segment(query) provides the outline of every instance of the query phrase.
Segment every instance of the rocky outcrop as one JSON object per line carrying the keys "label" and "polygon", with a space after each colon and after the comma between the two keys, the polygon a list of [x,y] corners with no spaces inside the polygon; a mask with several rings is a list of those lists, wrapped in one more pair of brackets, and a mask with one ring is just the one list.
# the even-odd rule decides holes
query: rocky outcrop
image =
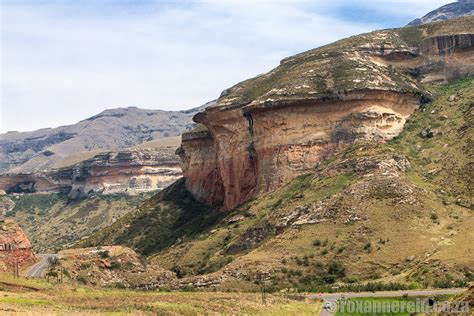
{"label": "rocky outcrop", "polygon": [[94,157],[79,164],[70,169],[62,170],[54,176],[57,181],[63,181],[63,179],[72,179],[71,184],[71,194],[84,194],[92,191],[104,194],[122,193],[133,194],[139,192],[152,191],[164,188],[181,176],[181,173],[177,164],[177,157],[172,153],[142,150],[144,151],[123,151],[116,153],[108,153]]}
{"label": "rocky outcrop", "polygon": [[423,55],[442,55],[451,54],[460,51],[472,49],[474,45],[474,34],[457,34],[455,35],[448,35],[432,37],[422,42],[420,50]]}
{"label": "rocky outcrop", "polygon": [[7,215],[8,213],[9,212],[14,209],[15,205],[15,204],[9,197],[5,196],[1,198],[0,199],[0,219],[1,219]]}
{"label": "rocky outcrop", "polygon": [[85,160],[73,166],[42,173],[10,174],[0,176],[0,189],[8,193],[68,193],[73,196],[82,195],[92,192],[99,192],[104,194],[123,193],[130,194],[161,189],[173,182],[181,176],[178,160],[173,151],[133,150],[110,152],[97,155],[90,159]]}
{"label": "rocky outcrop", "polygon": [[[316,170],[316,177],[332,177],[339,174],[348,173],[358,175],[362,180],[350,185],[342,191],[328,198],[318,202],[299,206],[282,218],[276,229],[281,232],[291,226],[299,226],[330,221],[343,224],[350,224],[359,221],[368,221],[369,219],[360,206],[366,201],[377,199],[389,199],[397,205],[417,203],[415,187],[403,179],[403,175],[411,167],[409,162],[404,156],[386,154],[386,155],[351,158],[344,160],[334,166],[330,166],[322,170]],[[347,195],[355,199],[351,205],[341,203]]]}
{"label": "rocky outcrop", "polygon": [[194,117],[194,121],[202,124],[199,129],[182,135],[182,146],[179,151],[187,188],[199,200],[209,204],[222,205],[224,209],[229,210],[256,196],[282,186],[299,175],[310,171],[321,161],[357,140],[385,141],[397,136],[402,130],[407,119],[428,97],[419,86],[419,81],[442,81],[474,73],[472,58],[473,36],[465,33],[466,27],[474,23],[473,17],[453,23],[449,22],[439,23],[433,26],[380,31],[353,37],[285,59],[281,62],[280,66],[268,73],[243,82],[223,92],[217,103]]}
{"label": "rocky outcrop", "polygon": [[66,188],[68,186],[64,185],[64,186],[59,183],[54,182],[51,178],[46,175],[42,174],[10,174],[6,175],[0,175],[0,186],[1,190],[8,194],[13,193],[34,193],[38,192],[45,193],[49,193],[60,192],[62,188]]}
{"label": "rocky outcrop", "polygon": [[85,283],[102,286],[111,286],[119,284],[123,287],[129,287],[137,275],[145,273],[146,269],[136,252],[129,248],[121,246],[103,246],[98,249],[97,247],[91,248],[76,248],[59,251],[61,261],[61,266],[69,272],[69,277],[74,280],[80,280]]}
{"label": "rocky outcrop", "polygon": [[0,220],[0,271],[8,271],[18,264],[19,268],[24,267],[32,263],[35,259],[30,242],[25,234],[17,224],[10,220]]}
{"label": "rocky outcrop", "polygon": [[187,181],[188,189],[199,199],[206,202],[223,202],[226,209],[231,209],[254,196],[271,190],[287,183],[295,177],[313,169],[316,164],[336,150],[357,139],[374,139],[378,140],[391,139],[400,132],[406,119],[418,106],[419,98],[411,94],[399,94],[387,91],[383,92],[364,91],[341,96],[339,100],[307,100],[275,106],[251,106],[223,111],[218,108],[210,109],[195,119],[209,127],[208,135],[204,138],[191,139],[189,136],[183,137],[183,171]]}
{"label": "rocky outcrop", "polygon": [[473,52],[474,42],[474,34],[452,34],[450,35],[442,35],[430,37],[422,41],[420,46],[410,51],[411,57],[405,59],[401,58],[396,59],[385,56],[378,59],[374,59],[374,62],[378,62],[384,65],[393,67],[400,70],[404,69],[408,71],[421,82],[430,82],[445,83],[453,79],[457,79],[469,76],[474,73],[474,56]]}

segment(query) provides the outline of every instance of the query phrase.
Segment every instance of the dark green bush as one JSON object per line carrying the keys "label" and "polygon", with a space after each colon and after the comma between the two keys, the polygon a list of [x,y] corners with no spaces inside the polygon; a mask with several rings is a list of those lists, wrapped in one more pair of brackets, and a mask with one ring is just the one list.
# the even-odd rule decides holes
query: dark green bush
{"label": "dark green bush", "polygon": [[110,257],[110,252],[107,250],[100,250],[102,251],[98,251],[98,255],[102,258],[105,258],[103,259]]}
{"label": "dark green bush", "polygon": [[363,249],[368,252],[371,252],[372,251],[372,247],[371,242],[369,242],[365,244]]}
{"label": "dark green bush", "polygon": [[113,261],[112,263],[111,261],[111,269],[120,269],[121,267],[121,263],[117,261]]}
{"label": "dark green bush", "polygon": [[328,274],[337,276],[338,277],[344,277],[345,275],[345,267],[339,262],[333,261],[329,263],[328,270]]}

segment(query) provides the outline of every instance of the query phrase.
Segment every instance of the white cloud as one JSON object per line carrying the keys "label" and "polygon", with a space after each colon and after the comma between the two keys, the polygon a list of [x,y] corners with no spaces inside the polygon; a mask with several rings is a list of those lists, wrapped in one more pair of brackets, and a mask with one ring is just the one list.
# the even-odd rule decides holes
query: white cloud
{"label": "white cloud", "polygon": [[[196,106],[217,97],[222,90],[240,81],[271,69],[284,57],[351,35],[382,27],[387,25],[338,17],[337,8],[352,5],[350,1],[236,1],[174,2],[151,1],[144,4],[136,4],[132,1],[112,1],[70,2],[64,1],[2,2],[1,91],[2,116],[0,130],[28,130],[49,126],[72,123],[108,108],[127,106],[167,109],[184,109]],[[376,12],[394,16],[406,12],[407,21],[447,2],[443,1],[366,1],[358,4]]]}

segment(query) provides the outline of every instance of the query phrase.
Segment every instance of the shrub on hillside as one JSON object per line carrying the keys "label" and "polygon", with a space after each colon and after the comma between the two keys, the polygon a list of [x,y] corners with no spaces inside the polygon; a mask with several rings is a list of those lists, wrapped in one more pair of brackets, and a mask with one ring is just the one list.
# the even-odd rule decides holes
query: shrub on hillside
{"label": "shrub on hillside", "polygon": [[117,261],[113,261],[112,263],[111,261],[111,269],[120,269],[121,267],[121,263]]}
{"label": "shrub on hillside", "polygon": [[110,257],[110,252],[107,250],[100,250],[102,251],[98,251],[99,256],[104,259]]}
{"label": "shrub on hillside", "polygon": [[78,275],[77,279],[76,277],[76,281],[77,281],[83,284],[87,284],[88,281],[86,276],[84,275]]}
{"label": "shrub on hillside", "polygon": [[333,275],[334,275],[337,277],[344,277],[345,275],[345,267],[339,262],[333,261],[329,263],[328,270],[328,274]]}

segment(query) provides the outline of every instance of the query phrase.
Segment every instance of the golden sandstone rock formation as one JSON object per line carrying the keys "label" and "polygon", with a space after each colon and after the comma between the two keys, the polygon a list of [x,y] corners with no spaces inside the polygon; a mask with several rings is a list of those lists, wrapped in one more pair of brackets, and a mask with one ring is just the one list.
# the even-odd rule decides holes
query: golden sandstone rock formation
{"label": "golden sandstone rock formation", "polygon": [[359,139],[382,141],[394,138],[401,132],[406,121],[413,112],[430,97],[419,85],[424,82],[441,82],[474,74],[473,35],[465,32],[473,27],[474,17],[468,17],[455,22],[449,21],[415,27],[384,30],[352,37],[284,59],[278,67],[265,74],[243,82],[223,92],[216,104],[195,115],[194,121],[202,124],[195,130],[182,135],[182,146],[178,151],[182,160],[182,167],[188,190],[198,199],[208,204],[221,205],[228,211],[253,197],[272,190],[309,171],[320,161]]}

